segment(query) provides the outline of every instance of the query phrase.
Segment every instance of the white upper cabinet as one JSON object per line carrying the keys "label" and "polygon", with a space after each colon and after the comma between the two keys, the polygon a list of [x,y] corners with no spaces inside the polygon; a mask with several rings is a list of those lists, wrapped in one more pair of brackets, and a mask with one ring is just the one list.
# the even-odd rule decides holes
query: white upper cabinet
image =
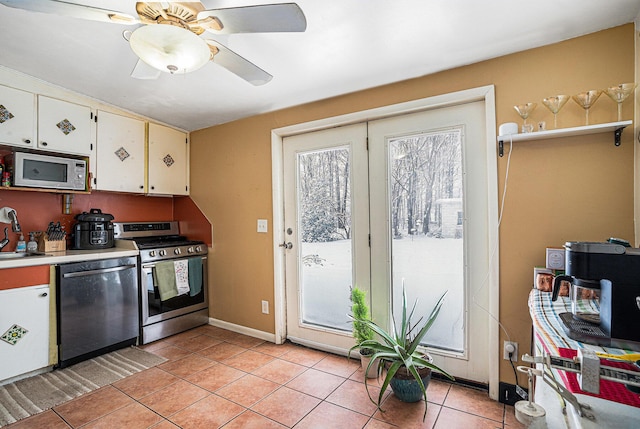
{"label": "white upper cabinet", "polygon": [[51,97],[58,92],[41,94],[0,84],[0,145],[35,149],[62,155],[74,155],[89,158],[89,168],[92,176],[91,189],[95,190],[156,195],[189,195],[189,150],[187,133],[165,126],[144,121],[130,116],[123,112],[113,113],[98,109],[102,106],[91,101],[70,97],[74,102]]}
{"label": "white upper cabinet", "polygon": [[90,156],[92,148],[91,131],[92,112],[90,107],[51,98],[39,95],[38,100],[38,130],[39,134],[37,148],[45,150],[86,156]]}
{"label": "white upper cabinet", "polygon": [[148,186],[147,193],[152,194],[183,195],[188,195],[188,149],[186,133],[161,125],[149,123],[148,148]]}
{"label": "white upper cabinet", "polygon": [[145,156],[145,122],[140,120],[98,110],[97,119],[97,140],[96,173],[94,185],[94,189],[100,190],[137,193],[144,193],[146,169]]}
{"label": "white upper cabinet", "polygon": [[35,147],[36,135],[36,124],[35,95],[28,92],[0,85],[0,144],[32,148]]}

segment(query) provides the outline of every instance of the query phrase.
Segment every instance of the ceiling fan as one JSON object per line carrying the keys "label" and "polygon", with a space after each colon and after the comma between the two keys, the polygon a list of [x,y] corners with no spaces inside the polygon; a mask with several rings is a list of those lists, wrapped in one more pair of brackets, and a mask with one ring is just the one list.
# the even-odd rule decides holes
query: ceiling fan
{"label": "ceiling fan", "polygon": [[135,30],[122,33],[139,59],[132,73],[132,77],[142,79],[155,79],[162,73],[181,74],[195,71],[211,61],[225,68],[253,85],[262,85],[272,80],[272,75],[215,40],[201,37],[205,35],[276,32],[304,32],[306,28],[306,17],[297,4],[289,3],[257,5],[206,10],[200,2],[136,2],[137,17],[126,13],[56,0],[0,0],[0,4],[20,9],[125,25],[139,25]]}

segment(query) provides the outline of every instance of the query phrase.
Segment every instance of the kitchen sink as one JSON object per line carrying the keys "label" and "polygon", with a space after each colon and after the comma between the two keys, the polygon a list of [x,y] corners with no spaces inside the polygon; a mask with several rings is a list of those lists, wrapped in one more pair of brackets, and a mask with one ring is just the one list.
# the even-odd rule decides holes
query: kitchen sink
{"label": "kitchen sink", "polygon": [[36,253],[16,252],[0,252],[0,260],[8,259],[23,258],[27,257],[48,256],[44,253]]}

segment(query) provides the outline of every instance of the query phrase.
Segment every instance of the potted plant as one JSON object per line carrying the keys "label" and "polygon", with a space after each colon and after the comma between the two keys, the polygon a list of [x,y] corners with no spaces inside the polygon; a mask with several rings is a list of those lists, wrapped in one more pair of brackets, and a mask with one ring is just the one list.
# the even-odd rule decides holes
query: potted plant
{"label": "potted plant", "polygon": [[[360,320],[370,320],[369,309],[366,302],[365,292],[354,286],[351,289],[350,299],[352,304],[351,307],[353,323],[353,336],[358,344],[364,343],[365,341],[372,340],[374,336],[373,330],[366,324]],[[377,378],[377,373],[374,366],[372,366],[370,372],[368,369],[374,350],[366,347],[361,347],[359,350],[361,364],[367,378]]]}
{"label": "potted plant", "polygon": [[[422,318],[412,325],[411,319],[415,311],[417,300],[408,314],[406,292],[403,287],[403,295],[402,317],[399,324],[391,334],[367,318],[354,319],[354,327],[356,322],[366,325],[381,339],[367,339],[355,345],[351,350],[358,348],[366,348],[374,351],[366,371],[374,370],[378,374],[382,374],[383,366],[386,371],[377,401],[372,398],[369,392],[366,376],[365,385],[369,397],[382,412],[381,404],[385,390],[390,385],[397,398],[406,402],[416,402],[423,398],[425,402],[424,421],[427,411],[427,398],[426,391],[431,375],[431,370],[435,370],[454,380],[452,376],[434,364],[432,358],[427,354],[418,350],[418,346],[436,319],[442,305],[447,292],[442,295],[431,312],[423,327],[416,334],[415,330]],[[393,313],[391,318],[395,321]]]}

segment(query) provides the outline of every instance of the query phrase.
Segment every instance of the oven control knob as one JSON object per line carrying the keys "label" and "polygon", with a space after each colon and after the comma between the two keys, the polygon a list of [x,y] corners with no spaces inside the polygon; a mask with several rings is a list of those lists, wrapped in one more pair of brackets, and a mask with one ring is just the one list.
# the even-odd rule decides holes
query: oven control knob
{"label": "oven control knob", "polygon": [[200,252],[202,251],[202,247],[199,245],[197,246],[196,247],[196,252]]}
{"label": "oven control knob", "polygon": [[174,254],[176,255],[180,255],[181,253],[181,252],[180,248],[176,248],[175,250],[174,248]]}
{"label": "oven control knob", "polygon": [[159,256],[164,256],[166,255],[166,251],[164,250],[160,250],[159,252]]}
{"label": "oven control knob", "polygon": [[155,250],[151,250],[149,253],[150,258],[151,257],[155,257],[156,254]]}
{"label": "oven control knob", "polygon": [[187,250],[188,253],[192,253],[194,252],[194,248],[192,247],[188,247]]}

